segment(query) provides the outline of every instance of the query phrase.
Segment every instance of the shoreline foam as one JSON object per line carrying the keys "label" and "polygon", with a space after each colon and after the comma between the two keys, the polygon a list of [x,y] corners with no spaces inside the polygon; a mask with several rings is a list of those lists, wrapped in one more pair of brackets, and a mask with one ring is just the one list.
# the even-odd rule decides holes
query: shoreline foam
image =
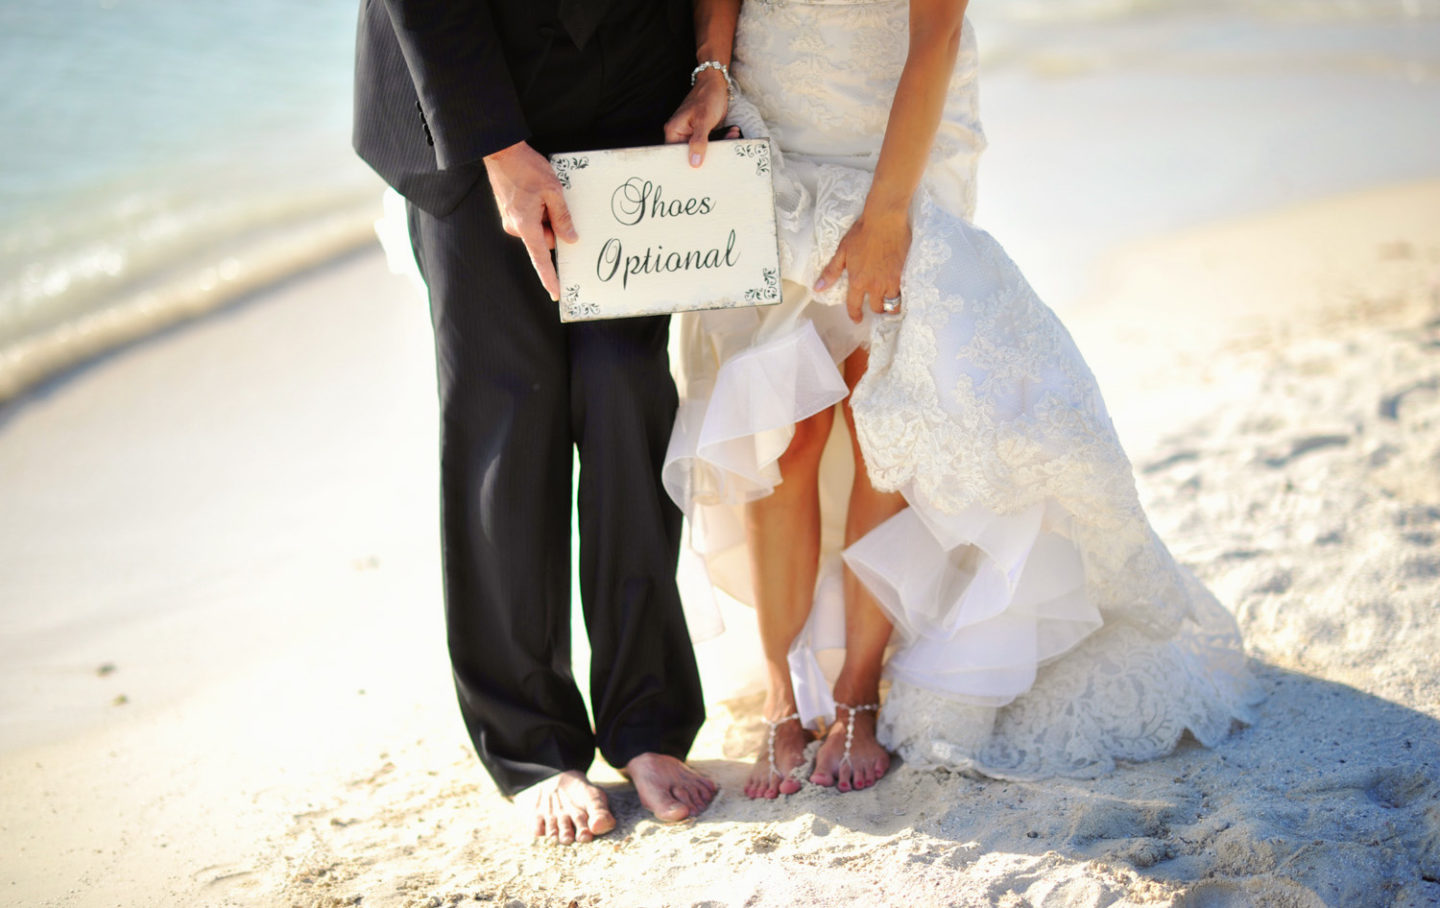
{"label": "shoreline foam", "polygon": [[44,379],[84,363],[107,352],[218,309],[303,272],[355,252],[374,241],[374,223],[381,210],[378,193],[366,203],[355,203],[321,215],[240,236],[190,263],[173,267],[168,274],[155,276],[122,293],[102,307],[18,339],[0,349],[0,404],[15,398]]}

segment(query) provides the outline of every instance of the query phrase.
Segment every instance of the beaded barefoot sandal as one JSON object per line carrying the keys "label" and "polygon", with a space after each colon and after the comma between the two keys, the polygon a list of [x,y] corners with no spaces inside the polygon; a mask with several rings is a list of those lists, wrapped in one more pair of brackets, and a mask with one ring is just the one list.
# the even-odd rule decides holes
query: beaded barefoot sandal
{"label": "beaded barefoot sandal", "polygon": [[787,773],[783,773],[776,768],[775,745],[776,734],[779,727],[790,721],[800,722],[799,713],[793,713],[777,720],[762,719],[768,728],[766,745],[767,753],[767,768],[771,777],[779,777],[782,781],[787,778],[795,781],[803,786],[808,779],[810,771],[809,747],[803,753],[801,762]]}
{"label": "beaded barefoot sandal", "polygon": [[855,721],[857,713],[878,711],[880,703],[873,703],[854,706],[836,702],[837,720],[839,710],[843,709],[849,712],[846,727],[846,734],[843,755],[837,765],[837,769],[848,764],[852,766],[851,755]]}

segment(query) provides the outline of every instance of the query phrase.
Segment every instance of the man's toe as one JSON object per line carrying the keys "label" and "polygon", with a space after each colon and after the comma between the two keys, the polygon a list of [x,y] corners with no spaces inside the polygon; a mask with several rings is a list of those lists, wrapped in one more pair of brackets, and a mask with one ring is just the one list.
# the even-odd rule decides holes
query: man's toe
{"label": "man's toe", "polygon": [[713,798],[713,793],[704,783],[702,779],[698,778],[687,785],[691,803],[696,812],[703,811]]}
{"label": "man's toe", "polygon": [[696,796],[700,803],[702,809],[710,804],[716,796],[718,790],[707,778],[706,784],[696,790]]}
{"label": "man's toe", "polygon": [[659,819],[665,822],[675,822],[686,818],[691,815],[689,810],[682,802],[669,795],[662,797],[657,803],[653,811],[654,815]]}
{"label": "man's toe", "polygon": [[690,808],[676,796],[672,789],[667,796],[662,796],[661,803],[661,811],[656,814],[667,822],[682,820],[692,815]]}
{"label": "man's toe", "polygon": [[594,835],[599,836],[609,832],[615,828],[616,822],[614,817],[606,807],[592,808],[588,813],[588,829]]}
{"label": "man's toe", "polygon": [[704,804],[695,788],[687,783],[676,788],[671,791],[679,801],[685,805],[691,816],[703,810]]}
{"label": "man's toe", "polygon": [[575,841],[576,833],[576,828],[573,819],[568,815],[562,815],[557,819],[558,835],[558,840],[560,844],[565,845],[571,844]]}
{"label": "man's toe", "polygon": [[571,819],[575,832],[573,837],[577,843],[589,843],[595,837],[590,827],[590,818],[583,809],[572,814]]}
{"label": "man's toe", "polygon": [[574,831],[574,840],[578,842],[586,842],[594,839],[589,826],[589,818],[585,808],[577,808],[570,811],[567,817],[569,824]]}

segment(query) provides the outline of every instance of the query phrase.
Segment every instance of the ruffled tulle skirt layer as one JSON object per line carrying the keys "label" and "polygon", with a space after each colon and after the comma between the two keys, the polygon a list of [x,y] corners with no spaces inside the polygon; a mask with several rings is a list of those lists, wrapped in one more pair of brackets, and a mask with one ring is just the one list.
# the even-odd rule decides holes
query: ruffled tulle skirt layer
{"label": "ruffled tulle skirt layer", "polygon": [[[869,347],[869,367],[850,397],[863,464],[854,464],[843,419],[837,417],[821,466],[822,569],[810,618],[789,654],[801,714],[807,721],[832,715],[826,654],[843,646],[842,560],[876,598],[896,628],[885,669],[891,686],[880,716],[881,742],[912,764],[972,769],[999,777],[1087,776],[1107,771],[1116,759],[1141,760],[1165,754],[1187,730],[1206,745],[1221,740],[1257,699],[1233,617],[1170,556],[1141,511],[1130,468],[1088,368],[1059,320],[1038,299],[995,240],[969,223],[935,181],[926,179],[912,212],[913,240],[902,283],[904,312],[852,325],[843,310],[844,284],[818,295],[808,291],[862,206],[871,175],[867,168],[776,154],[775,171],[785,295],[777,307],[686,314],[681,320],[677,373],[682,400],[664,469],[664,484],[689,517],[691,547],[703,557],[715,586],[753,604],[743,508],[782,482],[777,463],[800,420],[837,405],[848,394],[840,363],[859,346]],[[846,495],[857,467],[879,488],[902,492],[908,507],[841,551]],[[764,135],[765,124],[743,98],[731,110],[749,136]]]}

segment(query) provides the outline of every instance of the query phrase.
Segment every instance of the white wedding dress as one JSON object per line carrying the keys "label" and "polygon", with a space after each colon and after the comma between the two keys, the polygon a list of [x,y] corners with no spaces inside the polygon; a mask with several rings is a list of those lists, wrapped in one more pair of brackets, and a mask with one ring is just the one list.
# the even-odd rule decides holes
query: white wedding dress
{"label": "white wedding dress", "polygon": [[[976,163],[985,141],[977,118],[975,42],[967,21],[943,119],[912,211],[913,241],[902,282],[904,312],[851,325],[844,310],[844,284],[816,295],[809,290],[863,205],[907,48],[908,0],[746,0],[740,19],[733,72],[740,90],[729,115],[748,137],[771,137],[785,301],[775,307],[690,313],[681,318],[677,375],[683,395],[663,474],[668,491],[688,514],[691,546],[703,556],[713,583],[743,601],[752,601],[743,519],[744,503],[769,493],[781,479],[776,464],[799,420],[842,401],[847,391],[837,364],[862,343],[870,348],[869,370],[853,394],[853,408],[866,469],[877,488],[901,491],[910,506],[844,551],[843,558],[881,602],[896,627],[885,671],[891,686],[879,716],[880,742],[913,765],[974,769],[996,777],[1088,776],[1169,752],[1187,729],[1205,745],[1221,740],[1257,699],[1234,619],[1173,557],[1154,534],[1139,504],[1132,474],[1093,377],[1066,331],[991,237],[972,225]],[[820,654],[844,644],[838,553],[852,459],[839,417],[822,465],[825,563],[810,619],[789,657],[805,721],[833,712]]]}

